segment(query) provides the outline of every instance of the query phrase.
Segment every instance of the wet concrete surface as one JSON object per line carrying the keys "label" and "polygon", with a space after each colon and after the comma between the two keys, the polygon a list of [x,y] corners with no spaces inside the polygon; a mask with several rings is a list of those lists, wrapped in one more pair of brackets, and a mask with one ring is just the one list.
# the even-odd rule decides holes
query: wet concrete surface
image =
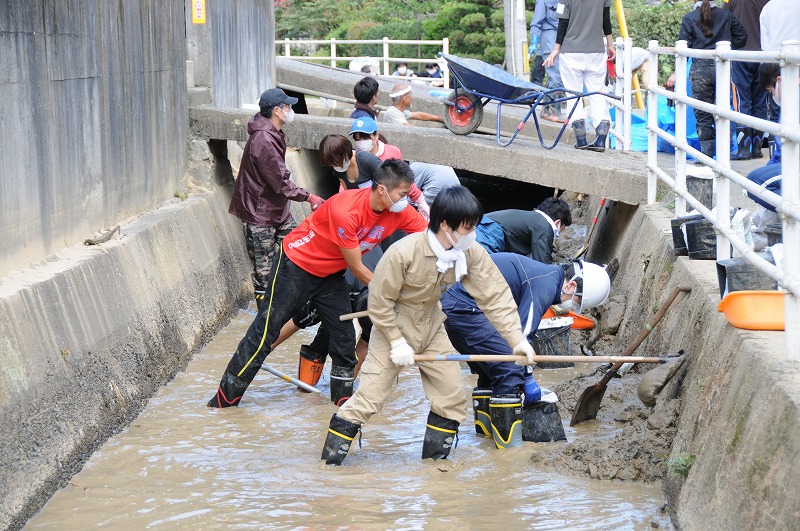
{"label": "wet concrete surface", "polygon": [[[327,370],[320,384],[321,394],[305,394],[262,370],[238,408],[212,410],[205,407],[232,352],[253,316],[242,310],[227,328],[217,335],[170,384],[161,389],[131,426],[107,442],[25,528],[31,529],[106,527],[120,529],[213,529],[217,528],[344,529],[502,528],[509,529],[644,529],[669,526],[668,519],[659,513],[662,497],[660,484],[613,480],[604,481],[556,472],[530,456],[564,443],[525,444],[517,449],[498,451],[490,440],[475,436],[470,416],[461,428],[458,446],[447,461],[421,461],[420,454],[428,406],[415,368],[403,371],[385,408],[363,430],[362,449],[354,444],[342,467],[326,467],[319,458],[328,421],[336,409],[329,403]],[[314,329],[303,331],[275,351],[267,360],[271,366],[295,376],[299,344],[311,341]],[[579,369],[537,371],[542,385],[553,387],[579,373]],[[568,417],[563,418],[569,442],[584,436],[568,427]],[[476,380],[465,367],[463,371],[467,393]]]}

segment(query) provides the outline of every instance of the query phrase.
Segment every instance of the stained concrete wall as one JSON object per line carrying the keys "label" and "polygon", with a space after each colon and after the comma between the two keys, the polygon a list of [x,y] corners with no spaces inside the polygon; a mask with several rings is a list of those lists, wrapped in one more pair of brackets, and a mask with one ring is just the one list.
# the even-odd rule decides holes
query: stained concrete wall
{"label": "stained concrete wall", "polygon": [[211,36],[211,48],[208,52],[211,58],[212,99],[215,105],[227,107],[240,107],[244,104],[257,104],[259,95],[266,89],[274,86],[275,78],[274,53],[274,9],[272,0],[232,0],[224,2],[207,1],[209,25]]}
{"label": "stained concrete wall", "polygon": [[152,207],[172,195],[186,170],[187,111],[183,1],[63,0],[1,0],[0,7],[0,128],[3,137],[0,143],[0,236],[4,250],[0,255],[0,275],[42,259],[68,244],[85,239],[96,231]]}
{"label": "stained concrete wall", "polygon": [[61,488],[103,441],[137,416],[148,398],[187,364],[194,351],[226,323],[237,304],[250,299],[249,263],[238,220],[227,213],[230,191],[224,188],[172,203],[122,226],[121,235],[98,247],[76,245],[60,250],[52,261],[5,277],[0,284],[0,482],[4,488],[0,501],[0,529],[18,528],[37,511],[57,488]]}
{"label": "stained concrete wall", "polygon": [[[659,206],[640,208],[635,212],[614,253],[622,265],[614,284],[614,295],[626,299],[625,319],[619,333],[630,342],[645,325],[673,287],[686,284],[692,288],[692,295],[671,310],[639,348],[637,354],[661,355],[685,349],[687,356],[684,365],[659,396],[654,413],[672,400],[680,400],[677,434],[669,460],[683,452],[696,455],[696,460],[685,480],[669,471],[664,484],[673,521],[682,529],[795,529],[800,513],[800,499],[797,495],[797,479],[800,475],[800,367],[786,361],[784,333],[747,331],[732,327],[717,310],[719,294],[714,261],[698,261],[674,257],[671,247],[669,213]],[[605,249],[592,248],[589,255],[606,256]],[[600,238],[597,247],[605,245]]]}

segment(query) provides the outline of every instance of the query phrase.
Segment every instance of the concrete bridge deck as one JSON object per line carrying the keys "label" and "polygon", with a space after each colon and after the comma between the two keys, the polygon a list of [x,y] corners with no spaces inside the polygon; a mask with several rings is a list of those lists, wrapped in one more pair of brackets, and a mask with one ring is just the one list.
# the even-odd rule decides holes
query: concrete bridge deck
{"label": "concrete bridge deck", "polygon": [[[562,145],[548,151],[532,140],[519,139],[505,148],[497,145],[494,136],[475,134],[460,137],[443,128],[411,127],[381,124],[381,132],[400,148],[407,159],[448,165],[457,169],[603,197],[635,206],[646,198],[646,157],[640,153],[622,153],[609,150],[603,153],[581,151]],[[245,141],[247,137],[246,124],[252,115],[251,111],[204,106],[190,107],[190,130],[200,138]],[[324,135],[335,133],[348,134],[352,120],[344,118],[298,115],[295,121],[285,129],[288,145],[299,148],[316,149]]]}

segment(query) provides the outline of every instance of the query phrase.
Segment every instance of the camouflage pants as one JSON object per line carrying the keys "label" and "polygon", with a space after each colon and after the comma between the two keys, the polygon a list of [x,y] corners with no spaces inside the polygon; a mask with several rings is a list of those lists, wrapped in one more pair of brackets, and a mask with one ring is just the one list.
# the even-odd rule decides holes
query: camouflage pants
{"label": "camouflage pants", "polygon": [[276,255],[282,243],[284,237],[298,225],[290,214],[283,223],[273,226],[262,226],[243,222],[243,230],[249,257],[253,265],[251,276],[255,290],[265,290],[268,285],[269,274]]}

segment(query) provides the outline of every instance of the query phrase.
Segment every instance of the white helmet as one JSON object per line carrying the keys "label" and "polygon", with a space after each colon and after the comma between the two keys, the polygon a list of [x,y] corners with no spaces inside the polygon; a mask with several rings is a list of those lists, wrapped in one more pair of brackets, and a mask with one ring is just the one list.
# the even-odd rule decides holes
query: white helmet
{"label": "white helmet", "polygon": [[604,267],[592,263],[579,260],[574,263],[575,274],[571,281],[578,277],[582,278],[583,282],[583,292],[574,294],[581,297],[581,302],[579,313],[587,309],[596,307],[606,302],[610,292],[610,278]]}

